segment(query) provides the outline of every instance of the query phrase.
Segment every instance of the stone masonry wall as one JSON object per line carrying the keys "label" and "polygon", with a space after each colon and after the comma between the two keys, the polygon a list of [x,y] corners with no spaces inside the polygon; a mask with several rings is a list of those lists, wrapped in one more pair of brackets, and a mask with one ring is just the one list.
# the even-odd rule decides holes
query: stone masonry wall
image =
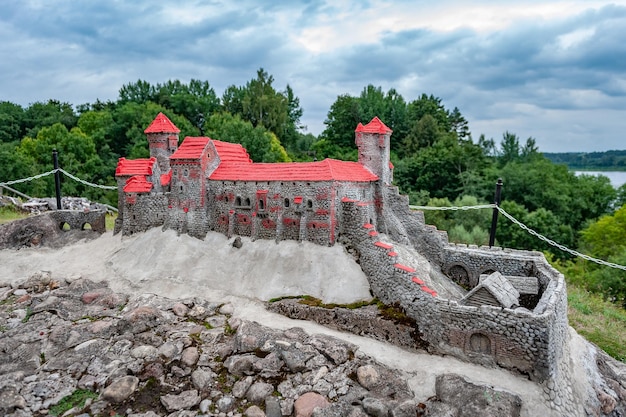
{"label": "stone masonry wall", "polygon": [[103,233],[106,231],[105,221],[106,211],[100,210],[88,211],[66,210],[57,210],[49,212],[49,216],[53,218],[61,228],[64,223],[68,224],[71,230],[84,230],[88,224],[94,232]]}
{"label": "stone masonry wall", "polygon": [[149,194],[141,193],[126,193],[124,201],[124,215],[122,227],[122,231],[123,235],[131,235],[137,232],[142,232],[154,227],[162,226],[166,220],[168,203],[168,198],[166,194],[162,193],[153,193]]}
{"label": "stone masonry wall", "polygon": [[215,231],[229,235],[240,235],[266,239],[285,240],[305,240],[326,246],[334,244],[339,228],[336,219],[341,216],[341,198],[347,195],[364,201],[373,200],[371,183],[303,182],[284,182],[272,181],[248,182],[226,181],[218,182],[212,181],[207,183],[208,222]]}
{"label": "stone masonry wall", "polygon": [[534,380],[543,381],[556,372],[556,365],[561,355],[566,331],[566,316],[562,311],[566,298],[564,280],[555,273],[555,285],[542,296],[549,298],[547,311],[540,315],[527,312],[484,306],[479,308],[459,305],[457,302],[440,298],[417,277],[412,269],[401,264],[392,246],[379,241],[377,233],[370,224],[364,222],[366,216],[355,201],[343,201],[344,215],[342,219],[344,230],[353,246],[359,251],[361,266],[368,277],[374,294],[386,304],[399,304],[411,318],[415,320],[420,332],[435,353],[450,354],[469,361],[496,365],[526,374]]}

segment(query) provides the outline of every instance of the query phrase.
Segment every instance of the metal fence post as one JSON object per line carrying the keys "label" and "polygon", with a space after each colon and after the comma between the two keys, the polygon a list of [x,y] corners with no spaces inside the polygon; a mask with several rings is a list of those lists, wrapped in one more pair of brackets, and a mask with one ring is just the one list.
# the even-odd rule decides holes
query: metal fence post
{"label": "metal fence post", "polygon": [[499,178],[496,183],[496,188],[495,192],[494,203],[496,207],[493,208],[492,220],[490,232],[489,243],[489,247],[493,247],[495,241],[495,237],[497,225],[498,216],[499,212],[498,208],[500,204],[501,200],[501,191],[503,183],[501,178]]}
{"label": "metal fence post", "polygon": [[57,210],[62,210],[61,201],[61,188],[59,167],[58,160],[58,153],[56,149],[53,149],[53,161],[55,172],[55,190],[56,196]]}

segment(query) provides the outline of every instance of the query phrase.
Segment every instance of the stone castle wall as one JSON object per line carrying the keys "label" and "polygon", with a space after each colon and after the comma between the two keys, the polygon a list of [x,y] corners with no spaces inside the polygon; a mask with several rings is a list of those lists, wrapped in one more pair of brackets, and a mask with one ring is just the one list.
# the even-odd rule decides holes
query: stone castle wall
{"label": "stone castle wall", "polygon": [[[423,339],[427,341],[432,352],[442,354],[448,354],[473,362],[499,366],[520,372],[535,380],[544,381],[558,372],[558,363],[562,356],[567,333],[566,307],[567,303],[565,284],[562,276],[550,268],[544,258],[531,253],[504,253],[493,266],[515,272],[514,263],[521,263],[522,267],[542,272],[550,283],[543,292],[538,306],[542,311],[539,315],[532,312],[486,306],[476,307],[465,306],[434,295],[415,274],[412,269],[402,264],[392,246],[381,243],[376,231],[368,221],[367,214],[356,201],[343,201],[343,233],[360,254],[360,265],[368,277],[374,294],[386,304],[398,304],[414,320]],[[468,248],[450,246],[439,259],[443,265],[449,259],[471,263],[473,259]],[[438,242],[440,249],[445,241],[443,235],[431,232],[430,241]],[[417,221],[420,216],[415,216],[412,220]]]}

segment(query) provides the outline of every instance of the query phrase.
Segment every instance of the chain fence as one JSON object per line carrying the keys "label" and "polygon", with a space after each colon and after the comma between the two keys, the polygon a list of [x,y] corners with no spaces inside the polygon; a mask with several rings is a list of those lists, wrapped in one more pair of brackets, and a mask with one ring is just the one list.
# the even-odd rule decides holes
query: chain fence
{"label": "chain fence", "polygon": [[10,181],[4,182],[0,182],[0,186],[8,186],[20,183],[27,182],[60,172],[64,174],[68,177],[78,182],[91,187],[103,189],[108,190],[115,190],[118,188],[115,186],[109,186],[92,183],[81,179],[68,172],[61,168],[58,168],[44,173],[21,179]]}
{"label": "chain fence", "polygon": [[409,207],[414,210],[445,211],[458,211],[475,210],[491,208],[492,209],[496,208],[503,216],[531,235],[567,253],[594,263],[612,268],[626,271],[626,266],[621,265],[592,257],[581,253],[575,250],[568,248],[563,245],[558,243],[553,240],[548,238],[525,225],[511,215],[502,208],[495,204],[488,204],[486,205],[464,206],[445,206],[441,207],[427,206],[420,206],[410,205]]}
{"label": "chain fence", "polygon": [[[424,211],[464,211],[473,210],[492,209],[496,208],[502,215],[522,229],[533,236],[565,252],[580,258],[605,266],[626,271],[626,266],[621,265],[595,258],[564,246],[548,238],[525,225],[504,210],[496,204],[484,204],[486,205],[463,206],[443,206],[439,207],[433,206],[425,206],[409,205],[409,209]],[[116,190],[117,186],[109,186],[92,183],[79,178],[61,168],[22,179],[4,182],[0,182],[0,186],[7,186],[30,181],[54,174],[58,171],[64,174],[71,179],[87,186],[107,190]]]}

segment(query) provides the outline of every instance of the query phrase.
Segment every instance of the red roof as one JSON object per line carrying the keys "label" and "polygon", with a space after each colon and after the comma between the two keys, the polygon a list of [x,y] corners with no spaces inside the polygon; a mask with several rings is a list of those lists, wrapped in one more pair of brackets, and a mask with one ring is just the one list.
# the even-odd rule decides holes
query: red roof
{"label": "red roof", "polygon": [[180,131],[170,120],[167,116],[160,112],[149,126],[143,132],[147,134],[150,133],[179,133]]}
{"label": "red roof", "polygon": [[360,122],[355,131],[356,132],[366,133],[389,134],[393,131],[383,123],[378,117],[374,117],[368,124],[363,126]]}
{"label": "red roof", "polygon": [[252,162],[245,148],[241,144],[225,142],[216,140],[212,140],[216,150],[220,158],[221,162],[233,162],[250,163]]}
{"label": "red roof", "polygon": [[379,178],[357,162],[349,162],[330,159],[324,159],[323,161],[313,162],[269,163],[246,163],[222,161],[218,167],[210,176],[210,180],[249,181],[335,181],[370,182]]}
{"label": "red roof", "polygon": [[186,137],[183,142],[180,146],[170,157],[170,159],[199,159],[204,151],[207,145],[211,138],[205,137]]}
{"label": "red roof", "polygon": [[139,193],[150,192],[152,188],[152,183],[148,182],[145,176],[141,175],[136,175],[131,177],[126,181],[126,185],[123,187],[124,192],[134,192]]}
{"label": "red roof", "polygon": [[157,159],[154,157],[147,159],[140,159],[130,160],[123,158],[119,158],[115,173],[116,176],[137,175],[152,175],[153,170],[153,166]]}
{"label": "red roof", "polygon": [[172,176],[172,171],[170,168],[170,171],[168,173],[164,174],[161,175],[160,180],[162,186],[166,186],[170,184]]}

